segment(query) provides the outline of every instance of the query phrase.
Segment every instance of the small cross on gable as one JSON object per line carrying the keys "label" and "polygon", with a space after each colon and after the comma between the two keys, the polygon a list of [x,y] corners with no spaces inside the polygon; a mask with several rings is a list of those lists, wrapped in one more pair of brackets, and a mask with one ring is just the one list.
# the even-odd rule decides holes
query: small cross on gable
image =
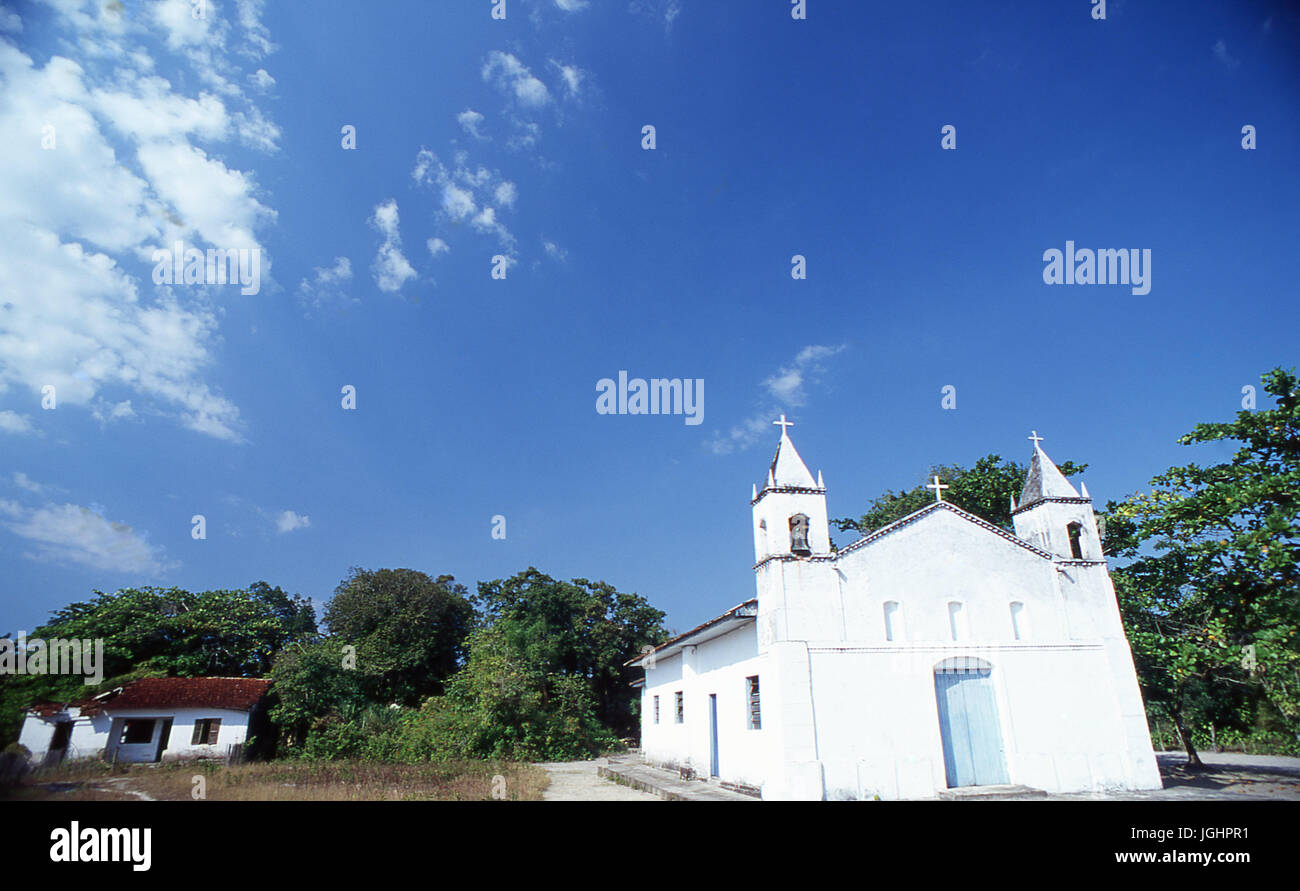
{"label": "small cross on gable", "polygon": [[936,474],[933,479],[933,483],[926,486],[926,488],[934,490],[936,495],[936,502],[943,502],[942,491],[950,487],[949,486],[941,483],[939,478]]}

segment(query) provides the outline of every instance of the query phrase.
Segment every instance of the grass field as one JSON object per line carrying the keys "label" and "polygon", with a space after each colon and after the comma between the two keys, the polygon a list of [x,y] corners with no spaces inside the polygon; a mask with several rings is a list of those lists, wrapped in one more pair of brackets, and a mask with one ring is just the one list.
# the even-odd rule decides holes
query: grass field
{"label": "grass field", "polygon": [[540,800],[549,781],[545,770],[528,764],[505,762],[470,762],[415,764],[389,764],[338,761],[250,763],[227,766],[219,762],[180,761],[157,764],[109,764],[84,760],[30,773],[12,788],[0,788],[0,799],[39,801],[145,800],[193,800],[201,787],[205,800],[266,801],[395,801],[418,800],[442,801],[513,800]]}

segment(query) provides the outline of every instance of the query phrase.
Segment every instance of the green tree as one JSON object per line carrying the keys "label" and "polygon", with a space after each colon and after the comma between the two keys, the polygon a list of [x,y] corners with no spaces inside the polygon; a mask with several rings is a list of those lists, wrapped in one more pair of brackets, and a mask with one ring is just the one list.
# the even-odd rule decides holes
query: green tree
{"label": "green tree", "polygon": [[619,592],[608,583],[576,579],[569,582],[558,581],[532,567],[507,579],[478,583],[478,599],[487,623],[503,631],[511,640],[524,641],[529,660],[545,675],[566,675],[584,681],[595,700],[598,720],[621,736],[633,735],[638,728],[629,684],[641,673],[623,664],[639,655],[644,646],[661,643],[667,636],[662,624],[665,614],[638,595]]}
{"label": "green tree", "polygon": [[298,642],[287,647],[278,654],[269,676],[273,682],[270,720],[281,728],[281,742],[290,748],[301,746],[318,723],[330,719],[350,721],[363,711],[369,703],[362,689],[361,679],[357,671],[351,668],[350,654],[345,652],[345,643],[338,639],[326,638]]}
{"label": "green tree", "polygon": [[353,570],[338,586],[322,617],[332,635],[357,648],[357,665],[366,693],[374,702],[416,705],[428,696],[442,693],[445,680],[459,668],[465,654],[465,640],[475,621],[475,610],[464,586],[456,583],[450,574],[432,578],[425,573],[409,569]]}
{"label": "green tree", "polygon": [[467,665],[450,680],[446,696],[431,698],[404,734],[403,757],[424,759],[495,758],[518,760],[560,760],[587,757],[617,744],[617,738],[596,714],[597,703],[586,678],[553,670],[546,642],[530,635],[523,626],[505,622],[477,630],[471,637]]}
{"label": "green tree", "polygon": [[1261,377],[1265,391],[1276,399],[1272,409],[1238,411],[1234,421],[1198,424],[1178,441],[1185,445],[1231,441],[1240,444],[1230,461],[1203,467],[1195,463],[1172,468],[1152,480],[1152,490],[1108,506],[1108,530],[1128,564],[1113,574],[1149,699],[1161,704],[1175,723],[1192,764],[1200,764],[1187,718],[1194,702],[1227,685],[1254,685],[1300,738],[1300,496],[1300,391],[1294,371],[1275,368]]}
{"label": "green tree", "polygon": [[49,622],[30,633],[29,639],[55,639],[102,640],[104,645],[103,685],[86,687],[80,675],[0,676],[0,740],[17,738],[24,709],[37,700],[70,701],[141,676],[228,676],[261,677],[270,669],[275,653],[289,642],[315,632],[315,616],[309,601],[258,581],[245,590],[188,591],[178,588],[126,588],[111,594],[96,591],[93,599],[73,603],[54,612]]}
{"label": "green tree", "polygon": [[[899,492],[889,490],[872,501],[863,515],[857,519],[847,518],[836,519],[831,522],[841,531],[851,531],[864,535],[920,510],[935,501],[934,490],[928,487],[936,475],[948,488],[942,493],[945,500],[989,522],[1011,531],[1013,527],[1010,506],[1010,496],[1020,496],[1029,469],[1025,466],[991,454],[977,460],[973,467],[967,468],[960,465],[935,465],[930,467],[916,486]],[[1081,473],[1088,465],[1067,461],[1057,466],[1065,476]]]}

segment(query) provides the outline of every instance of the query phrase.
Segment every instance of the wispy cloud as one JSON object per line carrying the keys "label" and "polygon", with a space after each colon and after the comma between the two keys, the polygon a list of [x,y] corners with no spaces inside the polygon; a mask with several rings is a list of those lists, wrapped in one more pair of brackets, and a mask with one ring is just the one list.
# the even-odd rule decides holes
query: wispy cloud
{"label": "wispy cloud", "polygon": [[1239,60],[1229,54],[1225,41],[1219,38],[1213,46],[1212,51],[1216,59],[1228,68],[1236,68],[1239,64]]}
{"label": "wispy cloud", "polygon": [[305,515],[300,515],[291,510],[283,510],[276,518],[276,523],[278,532],[283,534],[310,526],[310,518]]}
{"label": "wispy cloud", "polygon": [[319,308],[328,305],[343,305],[361,302],[348,294],[346,289],[353,278],[353,272],[350,260],[346,257],[335,257],[332,265],[324,267],[314,267],[312,275],[301,280],[299,286],[300,301],[307,306]]}
{"label": "wispy cloud", "polygon": [[180,564],[164,560],[163,549],[150,545],[146,535],[125,524],[107,519],[101,510],[69,503],[58,505],[50,504],[37,508],[29,508],[8,500],[0,500],[0,516],[7,517],[6,528],[32,543],[36,549],[25,554],[29,559],[66,564],[76,564],[97,570],[149,575],[158,575]]}
{"label": "wispy cloud", "polygon": [[758,409],[748,418],[732,427],[724,433],[717,434],[707,445],[714,454],[726,454],[747,448],[761,441],[768,435],[772,420],[782,411],[803,406],[808,398],[807,387],[818,380],[825,370],[825,361],[843,351],[847,346],[809,345],[800,350],[791,363],[782,367],[763,380]]}
{"label": "wispy cloud", "polygon": [[398,207],[395,199],[391,199],[375,207],[370,221],[371,225],[382,234],[384,240],[379,249],[372,268],[377,286],[383,291],[391,293],[396,292],[409,280],[417,277],[417,273],[404,256],[401,250]]}

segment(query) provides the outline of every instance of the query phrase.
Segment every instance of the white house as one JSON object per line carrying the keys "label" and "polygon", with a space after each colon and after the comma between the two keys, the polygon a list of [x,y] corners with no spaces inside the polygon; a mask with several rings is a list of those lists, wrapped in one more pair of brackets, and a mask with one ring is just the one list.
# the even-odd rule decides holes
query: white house
{"label": "white house", "polygon": [[39,703],[28,709],[18,741],[31,752],[34,763],[49,765],[68,759],[99,757],[109,761],[151,762],[182,757],[226,757],[247,741],[250,723],[262,713],[264,698],[272,681],[259,679],[210,677],[206,678],[148,678],[135,681],[101,695],[72,703]]}
{"label": "white house", "polygon": [[812,476],[792,444],[782,417],[782,434],[765,482],[752,496],[757,596],[629,663],[642,668],[642,749],[648,762],[759,790],[765,799],[869,799],[932,798],[951,787],[1022,785],[1051,792],[1161,788],[1136,675],[1086,487],[1077,492],[1035,441],[1030,470],[1018,502],[1012,498],[1015,535],[942,500],[943,485],[935,480],[936,502],[837,551],[831,549],[825,485]]}

